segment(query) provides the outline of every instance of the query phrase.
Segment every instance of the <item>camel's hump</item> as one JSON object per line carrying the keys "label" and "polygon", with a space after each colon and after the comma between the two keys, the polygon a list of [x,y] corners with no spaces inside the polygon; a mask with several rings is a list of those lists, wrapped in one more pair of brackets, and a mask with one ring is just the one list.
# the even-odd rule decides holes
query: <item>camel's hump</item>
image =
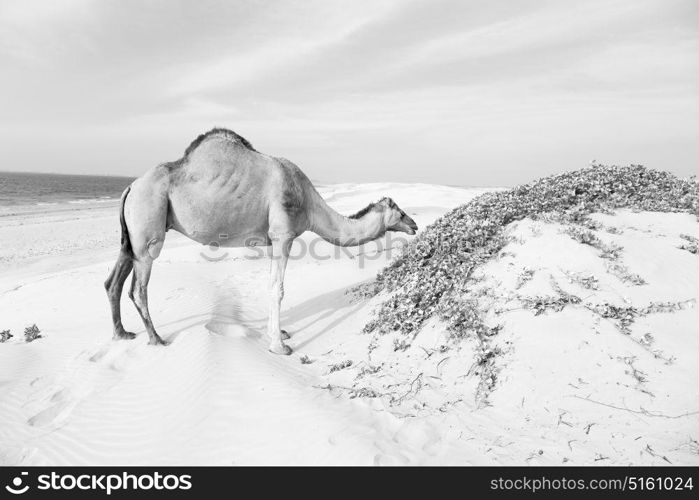
{"label": "camel's hump", "polygon": [[214,128],[198,136],[185,150],[184,157],[186,158],[191,154],[204,142],[208,139],[214,137],[224,137],[240,144],[252,151],[256,151],[252,145],[247,139],[228,129],[222,128]]}

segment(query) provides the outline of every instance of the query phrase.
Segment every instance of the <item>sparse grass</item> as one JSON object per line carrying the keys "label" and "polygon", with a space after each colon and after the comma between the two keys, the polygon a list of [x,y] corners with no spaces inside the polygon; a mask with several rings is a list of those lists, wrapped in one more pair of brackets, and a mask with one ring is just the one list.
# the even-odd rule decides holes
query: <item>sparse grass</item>
{"label": "sparse grass", "polygon": [[579,243],[591,246],[595,248],[602,247],[603,243],[593,232],[589,230],[579,226],[572,226],[566,229],[566,233],[573,239]]}
{"label": "sparse grass", "polygon": [[493,347],[484,342],[477,351],[475,361],[469,372],[479,377],[479,381],[475,397],[476,402],[480,404],[487,404],[488,397],[496,385],[498,370],[496,364],[496,358],[504,353],[499,347]]}
{"label": "sparse grass", "polygon": [[307,355],[305,355],[300,358],[301,365],[302,364],[312,364],[314,361],[310,359]]}
{"label": "sparse grass", "polygon": [[529,309],[534,311],[535,317],[550,311],[559,312],[569,305],[576,305],[582,302],[581,298],[573,294],[568,293],[561,288],[552,276],[550,278],[552,288],[557,295],[555,296],[520,296],[516,297],[523,305],[524,309]]}
{"label": "sparse grass", "polygon": [[537,316],[549,312],[561,312],[567,305],[580,303],[580,298],[572,295],[566,296],[559,295],[557,296],[540,296],[521,296],[517,298],[522,302],[524,309],[529,309],[534,311],[534,315]]}
{"label": "sparse grass", "polygon": [[353,362],[350,360],[345,360],[341,362],[336,364],[331,365],[329,369],[329,373],[333,373],[347,368],[351,366],[352,366]]}
{"label": "sparse grass", "polygon": [[578,285],[586,289],[591,290],[599,290],[599,281],[594,275],[590,274],[574,273],[566,271],[563,271],[565,275],[568,279],[569,283],[573,283]]}
{"label": "sparse grass", "polygon": [[639,385],[648,382],[648,375],[644,372],[636,367],[634,363],[638,360],[635,356],[628,356],[619,358],[622,361],[631,369],[626,373],[630,375],[635,379]]}
{"label": "sparse grass", "polygon": [[680,310],[684,309],[689,304],[693,304],[695,301],[691,299],[687,301],[675,302],[652,302],[646,307],[640,309],[640,314],[644,316],[649,314],[666,313],[671,313]]}
{"label": "sparse grass", "polygon": [[535,271],[529,268],[524,268],[517,278],[517,283],[516,281],[515,289],[519,289],[532,279],[534,275]]}
{"label": "sparse grass", "polygon": [[645,279],[639,275],[630,271],[627,267],[617,262],[608,262],[606,267],[608,272],[616,277],[625,284],[630,284],[636,286],[646,285],[647,283]]}
{"label": "sparse grass", "polygon": [[375,366],[367,365],[362,368],[357,375],[357,379],[361,378],[368,375],[372,375],[377,373],[381,370],[381,366]]}
{"label": "sparse grass", "polygon": [[14,336],[10,333],[10,330],[2,330],[4,331],[0,331],[0,343],[3,343],[7,341]]}
{"label": "sparse grass", "polygon": [[672,451],[681,450],[685,450],[694,455],[699,455],[699,441],[695,440],[690,436],[687,441],[681,444],[676,448]]}
{"label": "sparse grass", "polygon": [[352,388],[350,395],[350,399],[359,398],[376,398],[382,396],[373,389],[366,387],[362,387],[360,388]]}
{"label": "sparse grass", "polygon": [[32,342],[42,337],[40,330],[35,323],[33,325],[25,328],[24,333],[25,341],[28,343]]}
{"label": "sparse grass", "polygon": [[675,360],[674,356],[668,357],[663,354],[660,350],[655,350],[651,349],[654,339],[651,333],[646,332],[639,340],[631,337],[631,327],[634,323],[637,317],[643,317],[651,314],[666,313],[674,312],[691,306],[696,302],[694,298],[686,301],[674,302],[651,302],[648,306],[640,308],[631,306],[618,306],[607,303],[597,304],[584,303],[584,307],[598,315],[602,318],[609,320],[616,327],[618,331],[627,336],[650,353],[657,359],[661,359],[668,365],[672,364]]}
{"label": "sparse grass", "polygon": [[393,350],[396,351],[403,351],[407,350],[410,346],[411,344],[404,339],[394,339],[393,346]]}
{"label": "sparse grass", "polygon": [[579,243],[591,246],[600,252],[599,256],[604,259],[611,260],[617,260],[620,256],[621,252],[623,248],[614,244],[606,244],[591,231],[579,226],[571,226],[565,231],[569,236]]}
{"label": "sparse grass", "polygon": [[613,261],[618,260],[620,256],[623,249],[624,248],[615,244],[611,244],[609,245],[604,245],[600,249],[600,257],[604,259]]}
{"label": "sparse grass", "polygon": [[640,340],[639,342],[645,346],[646,346],[650,347],[653,343],[656,340],[650,332],[646,332]]}
{"label": "sparse grass", "polygon": [[630,327],[634,322],[636,317],[641,315],[640,311],[636,308],[632,306],[619,306],[604,302],[600,304],[587,304],[586,307],[591,311],[603,318],[612,321],[622,333],[629,334],[631,333]]}

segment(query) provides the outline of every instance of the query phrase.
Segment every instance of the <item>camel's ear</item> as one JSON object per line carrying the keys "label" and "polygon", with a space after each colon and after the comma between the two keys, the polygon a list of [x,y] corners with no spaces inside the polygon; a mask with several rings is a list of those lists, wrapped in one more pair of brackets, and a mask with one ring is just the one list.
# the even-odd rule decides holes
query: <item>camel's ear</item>
{"label": "camel's ear", "polygon": [[396,205],[394,201],[389,197],[385,197],[380,200],[377,203],[382,206],[388,208],[392,208],[396,207]]}

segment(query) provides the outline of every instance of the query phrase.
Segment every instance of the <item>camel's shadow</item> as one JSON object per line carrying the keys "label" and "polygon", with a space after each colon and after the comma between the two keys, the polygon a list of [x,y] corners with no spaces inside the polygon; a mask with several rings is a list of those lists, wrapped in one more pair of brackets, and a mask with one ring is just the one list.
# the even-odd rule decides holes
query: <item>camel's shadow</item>
{"label": "camel's shadow", "polygon": [[[362,282],[357,283],[315,296],[282,312],[282,323],[295,326],[292,335],[297,336],[303,340],[295,343],[295,349],[301,348],[331,331],[344,322],[360,309],[366,305],[366,300],[353,301],[348,291]],[[326,322],[331,316],[335,318],[318,328],[313,328],[316,324]],[[310,330],[316,333],[303,335]]]}
{"label": "camel's shadow", "polygon": [[[260,329],[255,320],[249,321],[244,317],[245,301],[234,287],[229,287],[226,292],[217,294],[211,308],[205,312],[179,317],[167,322],[162,322],[157,325],[158,329],[162,330],[164,339],[169,342],[173,342],[181,335],[192,328],[203,327],[213,335],[245,337],[256,339],[260,338],[264,332]],[[146,329],[137,330],[138,335],[144,334]]]}
{"label": "camel's shadow", "polygon": [[[353,300],[348,291],[363,282],[358,282],[351,285],[338,288],[332,291],[314,296],[282,312],[281,317],[282,327],[288,326],[294,342],[294,348],[299,349],[331,331],[344,322],[360,309],[366,305],[366,300]],[[245,300],[234,290],[228,290],[228,293],[218,297],[212,310],[203,313],[184,316],[159,325],[163,331],[165,340],[172,342],[185,332],[193,328],[201,326],[207,329],[211,334],[225,336],[244,336],[251,339],[259,339],[266,335],[267,316],[253,317],[246,317],[245,312],[246,307]],[[321,322],[321,327],[313,328]],[[139,335],[146,331],[138,331]]]}

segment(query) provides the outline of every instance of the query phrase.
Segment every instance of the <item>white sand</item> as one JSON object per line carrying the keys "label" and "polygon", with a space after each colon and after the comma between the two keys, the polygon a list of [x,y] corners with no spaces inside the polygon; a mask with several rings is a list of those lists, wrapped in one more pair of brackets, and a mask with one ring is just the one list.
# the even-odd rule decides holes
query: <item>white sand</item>
{"label": "white sand", "polygon": [[[361,331],[380,297],[365,302],[345,293],[350,288],[373,277],[388,261],[384,241],[345,253],[307,233],[296,246],[296,254],[313,243],[317,255],[292,259],[288,267],[282,317],[295,353],[285,358],[267,353],[265,334],[268,260],[253,250],[211,250],[171,233],[154,270],[150,288],[150,310],[160,334],[174,342],[166,348],[148,346],[140,319],[127,297],[122,300],[125,326],[141,335],[134,341],[113,342],[107,301],[102,285],[118,250],[118,219],[115,205],[49,212],[0,217],[0,330],[11,329],[15,337],[0,346],[0,464],[409,464],[432,463],[475,464],[699,464],[699,413],[699,396],[697,386],[698,337],[699,257],[677,248],[681,232],[699,237],[699,226],[693,216],[674,214],[620,214],[599,219],[624,231],[620,234],[599,233],[600,238],[623,245],[623,264],[649,281],[645,286],[629,286],[608,273],[594,249],[575,243],[555,225],[523,221],[508,229],[517,239],[507,247],[505,255],[481,269],[483,284],[499,291],[501,301],[516,289],[516,277],[525,266],[535,270],[533,279],[516,291],[523,294],[551,293],[550,274],[567,290],[592,299],[646,305],[651,301],[688,301],[681,311],[638,318],[629,337],[580,307],[536,316],[529,310],[512,310],[491,319],[505,325],[496,341],[504,352],[497,360],[498,380],[487,408],[475,405],[476,374],[470,373],[475,345],[467,341],[442,353],[444,327],[432,320],[409,349],[395,352],[391,335],[377,339]],[[321,192],[338,211],[349,214],[383,195],[390,195],[422,226],[483,191],[438,186],[373,184],[323,186]],[[564,279],[562,270],[592,272],[599,278],[599,291],[581,290]],[[20,332],[34,322],[42,329],[42,338],[26,344]],[[348,397],[360,387],[373,387],[384,397]],[[642,344],[643,334],[653,332],[651,348]],[[331,369],[349,359],[353,364],[345,369]],[[444,359],[433,374],[435,356]],[[301,364],[304,355],[313,363]]]}

